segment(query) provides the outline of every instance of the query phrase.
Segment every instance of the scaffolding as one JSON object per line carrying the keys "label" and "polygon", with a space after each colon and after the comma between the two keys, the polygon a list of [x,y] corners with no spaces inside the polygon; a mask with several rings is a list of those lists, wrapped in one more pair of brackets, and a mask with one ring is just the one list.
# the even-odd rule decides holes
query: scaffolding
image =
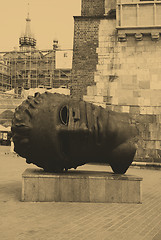
{"label": "scaffolding", "polygon": [[[14,90],[15,93],[19,95],[22,89],[38,88],[41,87],[49,89],[49,88],[53,88],[64,87],[68,88],[70,84],[71,78],[71,68],[56,68],[56,52],[65,50],[52,49],[54,50],[37,50],[33,48],[29,50],[4,52],[0,52],[0,86],[0,91]],[[73,51],[69,49],[65,51]],[[3,66],[3,69],[1,69],[1,66]]]}
{"label": "scaffolding", "polygon": [[0,54],[0,89],[3,93],[4,92],[11,89],[11,85],[10,74],[10,70],[7,65],[2,56]]}

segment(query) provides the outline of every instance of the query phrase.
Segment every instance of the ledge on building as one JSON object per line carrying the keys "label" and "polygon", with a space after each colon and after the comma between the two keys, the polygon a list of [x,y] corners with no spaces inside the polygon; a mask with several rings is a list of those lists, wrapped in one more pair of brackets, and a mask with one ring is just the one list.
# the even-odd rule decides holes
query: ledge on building
{"label": "ledge on building", "polygon": [[161,163],[149,162],[139,162],[133,161],[131,165],[131,167],[144,168],[153,169],[157,170],[161,170]]}
{"label": "ledge on building", "polygon": [[161,32],[161,26],[150,26],[146,27],[148,26],[134,27],[136,26],[132,27],[131,26],[129,27],[116,27],[118,35],[118,40],[121,41],[125,41],[127,40],[126,36],[129,35],[134,35],[136,40],[139,41],[143,40],[143,36],[146,35],[151,35],[151,39],[155,41],[159,40]]}
{"label": "ledge on building", "polygon": [[74,16],[74,19],[116,19],[116,9],[111,9],[108,13],[103,15],[99,15],[85,16]]}
{"label": "ledge on building", "polygon": [[161,25],[156,25],[154,26],[117,26],[116,29],[118,30],[118,34],[119,32],[129,34],[141,33],[145,34],[158,32],[161,33]]}

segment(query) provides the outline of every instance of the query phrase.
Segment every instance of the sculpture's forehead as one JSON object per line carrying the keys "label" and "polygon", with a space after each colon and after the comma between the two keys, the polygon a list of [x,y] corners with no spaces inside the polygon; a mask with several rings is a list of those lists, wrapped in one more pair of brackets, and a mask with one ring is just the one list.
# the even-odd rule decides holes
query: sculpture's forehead
{"label": "sculpture's forehead", "polygon": [[43,102],[44,103],[42,107],[41,105],[41,109],[43,112],[46,108],[46,111],[54,112],[59,114],[61,113],[65,113],[66,112],[70,118],[72,116],[77,118],[78,120],[79,114],[81,117],[88,118],[104,116],[104,114],[107,115],[108,111],[99,106],[97,106],[91,103],[86,102],[82,100],[78,100],[74,99],[69,95],[65,95],[56,93],[51,93],[45,92],[47,93],[35,95],[37,96],[34,97],[39,101],[39,100]]}
{"label": "sculpture's forehead", "polygon": [[60,94],[54,93],[49,93],[48,96],[49,94],[48,102],[53,103],[52,105],[59,106],[57,105],[65,104],[72,105],[79,104],[79,101],[78,100],[74,100],[70,97],[72,96]]}
{"label": "sculpture's forehead", "polygon": [[81,111],[86,111],[86,106],[88,105],[92,106],[92,109],[98,108],[97,107],[90,103],[88,103],[82,100],[77,100],[72,98],[72,97],[68,95],[54,94],[49,94],[50,97],[45,100],[47,100],[47,104],[50,105],[51,108],[56,108],[54,109],[60,110],[61,108],[66,106],[68,110],[69,109],[72,109],[76,111],[76,112]]}

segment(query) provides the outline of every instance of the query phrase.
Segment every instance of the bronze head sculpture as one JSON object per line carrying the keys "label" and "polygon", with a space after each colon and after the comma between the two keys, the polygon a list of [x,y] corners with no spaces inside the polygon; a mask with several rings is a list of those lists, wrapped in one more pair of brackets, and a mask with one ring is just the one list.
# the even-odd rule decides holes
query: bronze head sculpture
{"label": "bronze head sculpture", "polygon": [[137,134],[136,126],[132,126],[129,120],[128,116],[117,113],[111,111],[84,101],[78,101],[74,100],[69,96],[54,93],[56,94],[46,92],[42,94],[36,93],[34,97],[28,97],[15,111],[12,123],[12,133],[15,150],[19,155],[25,158],[27,163],[33,163],[47,171],[54,172],[58,172],[79,166],[84,164],[93,162],[102,163],[109,163],[115,173],[124,174],[132,162],[136,151],[135,138]]}

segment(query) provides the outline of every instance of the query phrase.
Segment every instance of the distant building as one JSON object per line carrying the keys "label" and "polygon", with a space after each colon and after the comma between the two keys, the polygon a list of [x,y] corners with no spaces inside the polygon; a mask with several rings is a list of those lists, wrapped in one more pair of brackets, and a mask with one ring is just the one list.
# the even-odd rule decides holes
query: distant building
{"label": "distant building", "polygon": [[[53,42],[53,48],[48,50],[40,50],[36,48],[36,40],[31,31],[30,26],[31,20],[28,13],[26,20],[26,28],[24,33],[20,36],[19,41],[19,50],[14,49],[13,51],[4,52],[0,52],[0,145],[2,138],[2,131],[6,126],[5,132],[8,131],[7,127],[10,127],[14,111],[17,106],[29,95],[34,95],[35,92],[39,92],[41,93],[47,90],[51,92],[55,92],[70,95],[70,88],[73,50],[63,50],[58,47],[58,41],[56,38]],[[3,137],[7,135],[3,135]]]}
{"label": "distant building", "polygon": [[[72,50],[63,50],[59,49],[57,40],[53,40],[53,49],[45,50],[40,50],[36,49],[36,40],[33,35],[30,28],[30,24],[31,20],[28,13],[26,20],[26,28],[24,32],[19,39],[19,50],[16,50],[4,53],[2,56],[5,63],[8,69],[8,77],[10,77],[10,89],[15,89],[15,94],[21,95],[21,90],[24,89],[36,88],[40,86],[46,88],[57,88],[61,86],[68,88],[70,84],[71,77],[72,61]],[[1,84],[0,87],[1,90]]]}

